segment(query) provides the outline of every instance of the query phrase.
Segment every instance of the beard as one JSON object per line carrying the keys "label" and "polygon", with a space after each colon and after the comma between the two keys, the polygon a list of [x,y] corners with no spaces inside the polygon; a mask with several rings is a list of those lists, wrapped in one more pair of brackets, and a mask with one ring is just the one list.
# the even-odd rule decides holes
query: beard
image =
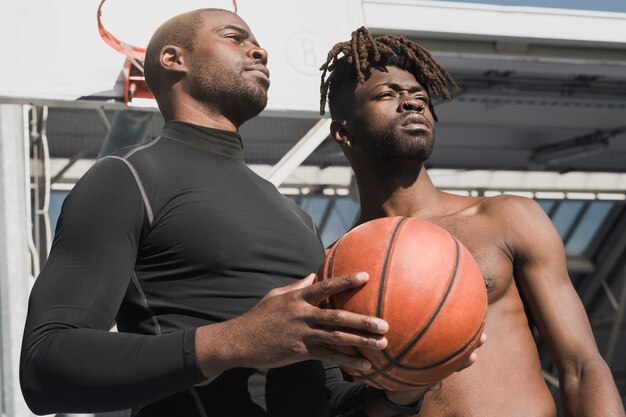
{"label": "beard", "polygon": [[225,70],[217,69],[210,70],[207,66],[194,62],[190,72],[190,93],[193,98],[204,105],[205,107],[218,112],[233,120],[239,125],[259,114],[267,106],[267,88],[247,73],[242,63],[234,73]]}
{"label": "beard", "polygon": [[358,136],[363,138],[360,145],[365,153],[374,160],[385,161],[394,161],[392,160],[423,162],[430,158],[433,150],[435,135],[434,129],[427,131],[404,132],[400,129],[398,124],[393,122],[382,128],[374,129],[369,127],[363,134]]}

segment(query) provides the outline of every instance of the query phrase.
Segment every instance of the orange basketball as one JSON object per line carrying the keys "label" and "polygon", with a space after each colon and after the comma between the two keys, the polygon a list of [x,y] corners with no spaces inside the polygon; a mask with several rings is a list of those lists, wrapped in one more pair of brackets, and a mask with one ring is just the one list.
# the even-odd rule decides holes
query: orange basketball
{"label": "orange basketball", "polygon": [[369,272],[370,279],[363,287],[338,294],[325,301],[323,307],[343,309],[384,319],[389,323],[388,345],[383,351],[349,346],[332,346],[339,350],[366,358],[372,363],[372,368],[366,371],[343,367],[354,379],[382,389],[406,390],[440,381],[461,367],[477,346],[484,327],[487,307],[487,296],[484,280],[476,261],[467,249],[446,230],[429,222],[407,217],[386,217],[365,223],[351,230],[337,241],[329,251],[318,275],[318,279],[329,279],[362,271]]}

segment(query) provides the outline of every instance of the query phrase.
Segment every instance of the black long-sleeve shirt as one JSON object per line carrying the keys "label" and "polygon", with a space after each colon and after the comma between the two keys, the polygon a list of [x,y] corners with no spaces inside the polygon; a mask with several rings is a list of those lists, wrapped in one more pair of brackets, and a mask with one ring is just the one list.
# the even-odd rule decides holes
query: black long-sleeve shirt
{"label": "black long-sleeve shirt", "polygon": [[[66,412],[91,412],[130,408],[139,416],[329,416],[355,407],[363,390],[360,385],[343,383],[337,368],[324,369],[320,362],[308,361],[273,370],[231,369],[207,384],[195,362],[195,327],[229,320],[249,310],[272,288],[286,285],[317,270],[325,253],[309,216],[246,166],[239,135],[174,121],[166,125],[161,136],[143,145],[127,148],[98,161],[77,184],[64,203],[49,258],[32,291],[22,350],[20,375],[23,393],[31,409],[37,413]],[[120,333],[108,332],[115,321]]]}

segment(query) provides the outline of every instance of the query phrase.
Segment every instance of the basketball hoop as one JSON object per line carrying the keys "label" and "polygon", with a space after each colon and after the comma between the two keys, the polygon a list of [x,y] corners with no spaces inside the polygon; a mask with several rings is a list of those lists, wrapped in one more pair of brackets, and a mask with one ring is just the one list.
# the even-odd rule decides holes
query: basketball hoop
{"label": "basketball hoop", "polygon": [[[145,81],[143,64],[145,60],[146,48],[128,44],[120,40],[108,31],[102,23],[102,7],[106,0],[101,0],[97,12],[98,32],[105,43],[115,50],[125,55],[126,59],[122,71],[124,79],[124,100],[125,104],[129,104],[134,98],[151,99],[155,99],[150,91]],[[236,0],[232,0],[234,13],[237,13],[237,4]]]}
{"label": "basketball hoop", "polygon": [[146,48],[128,44],[120,40],[108,31],[102,23],[101,14],[102,16],[102,7],[106,0],[102,0],[98,8],[97,13],[98,30],[101,37],[110,47],[126,56],[122,71],[124,82],[124,101],[127,105],[135,98],[154,99],[145,81],[143,64],[145,59]]}

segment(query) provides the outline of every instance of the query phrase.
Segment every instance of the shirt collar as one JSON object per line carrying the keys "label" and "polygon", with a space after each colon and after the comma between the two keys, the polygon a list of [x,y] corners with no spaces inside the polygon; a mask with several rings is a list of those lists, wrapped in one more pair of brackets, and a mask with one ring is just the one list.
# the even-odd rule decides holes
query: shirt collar
{"label": "shirt collar", "polygon": [[240,135],[238,133],[211,128],[180,121],[169,121],[164,126],[162,136],[180,142],[215,153],[231,157],[237,159],[243,160],[243,146]]}

